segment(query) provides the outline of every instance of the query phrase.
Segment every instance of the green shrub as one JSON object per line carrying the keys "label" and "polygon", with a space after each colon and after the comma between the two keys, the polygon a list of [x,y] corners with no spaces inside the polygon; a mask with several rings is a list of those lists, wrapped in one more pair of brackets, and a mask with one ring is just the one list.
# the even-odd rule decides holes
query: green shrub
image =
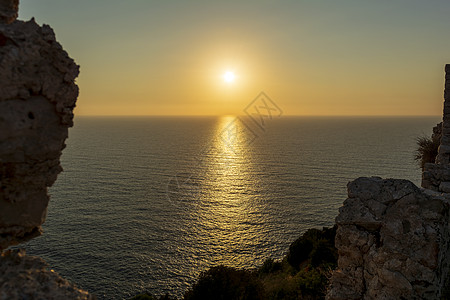
{"label": "green shrub", "polygon": [[176,300],[176,298],[172,298],[167,294],[158,298],[153,296],[149,293],[146,293],[135,296],[129,300]]}
{"label": "green shrub", "polygon": [[332,267],[336,267],[337,263],[337,259],[338,257],[336,249],[333,244],[331,244],[329,240],[321,239],[317,243],[310,255],[311,261],[311,266],[315,268],[321,265],[326,264]]}
{"label": "green shrub", "polygon": [[158,299],[154,297],[150,294],[146,293],[144,294],[140,294],[130,299],[131,300],[156,300]]}
{"label": "green shrub", "polygon": [[419,166],[423,169],[426,163],[434,163],[438,152],[438,148],[440,144],[440,136],[432,138],[426,137],[427,136],[417,137],[416,141],[418,146],[414,159],[419,162]]}
{"label": "green shrub", "polygon": [[278,271],[282,270],[282,264],[283,263],[274,261],[272,258],[268,258],[259,269],[259,273],[262,274],[274,273]]}
{"label": "green shrub", "polygon": [[326,276],[318,269],[309,269],[311,270],[304,269],[297,274],[296,277],[302,296],[314,299],[323,299],[325,295],[327,284],[328,286],[328,280]]}
{"label": "green shrub", "polygon": [[273,300],[295,300],[299,299],[299,295],[300,296],[297,290],[293,289],[289,289],[282,287],[279,288],[274,290],[270,292],[267,296],[268,299]]}
{"label": "green shrub", "polygon": [[287,256],[287,260],[291,266],[295,268],[297,270],[299,270],[300,266],[300,264],[304,261],[308,259],[310,254],[313,249],[313,244],[311,240],[303,238],[303,236],[299,239],[298,239],[291,244],[289,248],[289,251]]}
{"label": "green shrub", "polygon": [[247,270],[240,270],[229,267],[221,266],[211,268],[205,272],[202,272],[197,283],[195,283],[192,289],[185,293],[184,299],[188,300],[217,299],[217,300],[224,299],[230,300],[228,299],[254,300],[263,299],[264,292],[262,284],[256,276],[251,272]]}
{"label": "green shrub", "polygon": [[[331,228],[315,229],[309,229],[298,239],[291,244],[288,253],[281,262],[268,258],[259,269],[249,270],[243,270],[222,266],[213,267],[206,271],[201,273],[199,279],[185,294],[183,300],[236,299],[242,300],[313,299],[324,299],[325,291],[328,284],[328,272],[337,266],[337,250],[334,245],[337,226]],[[167,296],[157,298],[147,294],[137,295],[133,300],[172,300]]]}
{"label": "green shrub", "polygon": [[321,230],[317,229],[309,229],[298,239],[290,245],[287,260],[291,266],[298,270],[300,269],[300,265],[310,259],[312,264],[316,267],[323,263],[333,264],[337,263],[337,250],[334,245],[334,240],[336,233],[336,226],[330,228],[325,227]]}

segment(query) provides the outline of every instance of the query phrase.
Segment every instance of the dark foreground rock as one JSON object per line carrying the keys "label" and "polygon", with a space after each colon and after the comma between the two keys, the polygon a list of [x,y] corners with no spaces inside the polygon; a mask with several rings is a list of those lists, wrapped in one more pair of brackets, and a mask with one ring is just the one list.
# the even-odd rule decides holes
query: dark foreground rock
{"label": "dark foreground rock", "polygon": [[0,299],[45,299],[49,300],[70,299],[95,299],[86,292],[79,289],[74,285],[62,278],[55,272],[47,268],[47,264],[41,259],[37,257],[26,256],[24,250],[18,250],[14,251],[6,251],[0,255]]}

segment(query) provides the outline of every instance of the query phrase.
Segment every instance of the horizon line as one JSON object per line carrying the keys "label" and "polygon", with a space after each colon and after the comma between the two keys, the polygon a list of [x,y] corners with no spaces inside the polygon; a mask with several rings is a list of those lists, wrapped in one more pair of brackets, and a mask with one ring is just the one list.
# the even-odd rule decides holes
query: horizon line
{"label": "horizon line", "polygon": [[[75,117],[135,117],[215,117],[234,116],[238,117],[239,115],[244,117],[248,115],[244,114],[207,114],[203,115],[175,114],[173,115],[167,114],[150,115],[152,114],[144,115],[136,115],[132,114],[128,115],[118,115],[110,114],[112,115],[83,114],[76,114]],[[357,115],[305,115],[297,114],[299,115],[291,114],[284,114],[279,117],[441,117],[443,116],[438,114],[434,115],[430,114],[418,115],[363,115],[365,114]]]}

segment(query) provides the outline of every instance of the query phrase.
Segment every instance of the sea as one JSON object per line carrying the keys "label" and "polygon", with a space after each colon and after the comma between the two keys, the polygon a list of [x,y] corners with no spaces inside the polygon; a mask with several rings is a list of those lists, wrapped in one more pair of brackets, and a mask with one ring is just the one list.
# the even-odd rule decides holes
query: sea
{"label": "sea", "polygon": [[347,183],[361,176],[375,176],[407,179],[420,186],[421,170],[414,159],[417,137],[431,134],[433,126],[440,122],[440,117],[303,117],[283,116],[260,119],[250,116],[205,117],[76,117],[60,161],[64,169],[49,191],[51,197],[43,235],[23,245],[28,254],[43,257],[51,268],[75,284],[102,299],[127,299],[145,291],[159,296],[166,293],[179,297],[195,282],[201,272],[219,264],[240,268],[259,267],[267,258],[280,259],[287,253],[290,244],[308,229],[332,226],[347,194]]}

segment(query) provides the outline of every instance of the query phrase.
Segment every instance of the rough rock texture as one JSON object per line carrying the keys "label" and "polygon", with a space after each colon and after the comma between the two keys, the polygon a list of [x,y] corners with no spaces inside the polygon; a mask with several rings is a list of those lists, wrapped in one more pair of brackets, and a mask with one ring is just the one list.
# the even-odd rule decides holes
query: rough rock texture
{"label": "rough rock texture", "polygon": [[0,24],[7,24],[11,23],[16,20],[16,19],[18,15],[18,10],[19,0],[0,0]]}
{"label": "rough rock texture", "polygon": [[450,164],[442,164],[426,163],[423,170],[422,175],[422,187],[435,191],[438,191],[448,193],[450,192]]}
{"label": "rough rock texture", "polygon": [[336,238],[336,246],[339,253],[338,270],[333,273],[327,299],[440,299],[448,273],[450,261],[449,200],[441,194],[419,189],[411,181],[373,177],[371,178],[359,178],[348,184],[348,198],[344,203],[336,220],[338,227]]}
{"label": "rough rock texture", "polygon": [[52,185],[61,169],[59,161],[64,142],[68,135],[68,127],[72,126],[73,110],[78,94],[78,89],[75,83],[79,68],[56,40],[53,30],[47,25],[40,27],[33,19],[27,22],[11,20],[17,16],[17,1],[8,1],[0,0],[0,250],[31,238],[40,234],[41,226],[45,219],[48,200],[47,187]]}
{"label": "rough rock texture", "polygon": [[441,142],[436,159],[436,163],[441,164],[450,164],[450,66],[448,63],[445,67],[445,78],[444,101],[443,116],[442,135]]}
{"label": "rough rock texture", "polygon": [[72,299],[94,299],[88,293],[77,288],[66,280],[62,278],[53,270],[49,270],[47,265],[41,258],[26,256],[23,250],[15,251],[5,251],[0,257],[0,290],[0,299],[45,299],[49,300]]}
{"label": "rough rock texture", "polygon": [[437,124],[437,125],[433,127],[432,132],[433,130],[432,136],[432,140],[437,140],[441,141],[442,135],[442,130],[443,122],[441,122]]}
{"label": "rough rock texture", "polygon": [[[72,126],[73,110],[78,94],[78,89],[75,83],[79,68],[56,40],[52,29],[48,25],[38,26],[33,19],[27,22],[16,21],[18,4],[18,0],[0,0],[0,250],[27,240],[41,234],[41,225],[45,219],[49,197],[46,189],[53,184],[61,168],[59,159],[68,134],[68,128]],[[80,290],[54,272],[48,269],[44,261],[35,257],[27,257],[23,251],[2,251],[0,258],[0,299],[93,299],[88,293]]]}
{"label": "rough rock texture", "polygon": [[428,189],[448,193],[450,192],[450,113],[450,66],[448,63],[445,67],[445,77],[444,98],[443,121],[435,127],[433,129],[433,138],[440,137],[440,143],[437,156],[434,164],[430,163],[425,164],[423,170],[421,187]]}
{"label": "rough rock texture", "polygon": [[445,77],[444,101],[443,118],[443,122],[433,128],[433,134],[432,138],[440,136],[440,145],[438,150],[438,154],[436,158],[435,164],[431,163],[424,164],[421,187],[428,189],[448,193],[450,192],[450,117],[450,66],[448,63],[445,67],[446,76]]}

